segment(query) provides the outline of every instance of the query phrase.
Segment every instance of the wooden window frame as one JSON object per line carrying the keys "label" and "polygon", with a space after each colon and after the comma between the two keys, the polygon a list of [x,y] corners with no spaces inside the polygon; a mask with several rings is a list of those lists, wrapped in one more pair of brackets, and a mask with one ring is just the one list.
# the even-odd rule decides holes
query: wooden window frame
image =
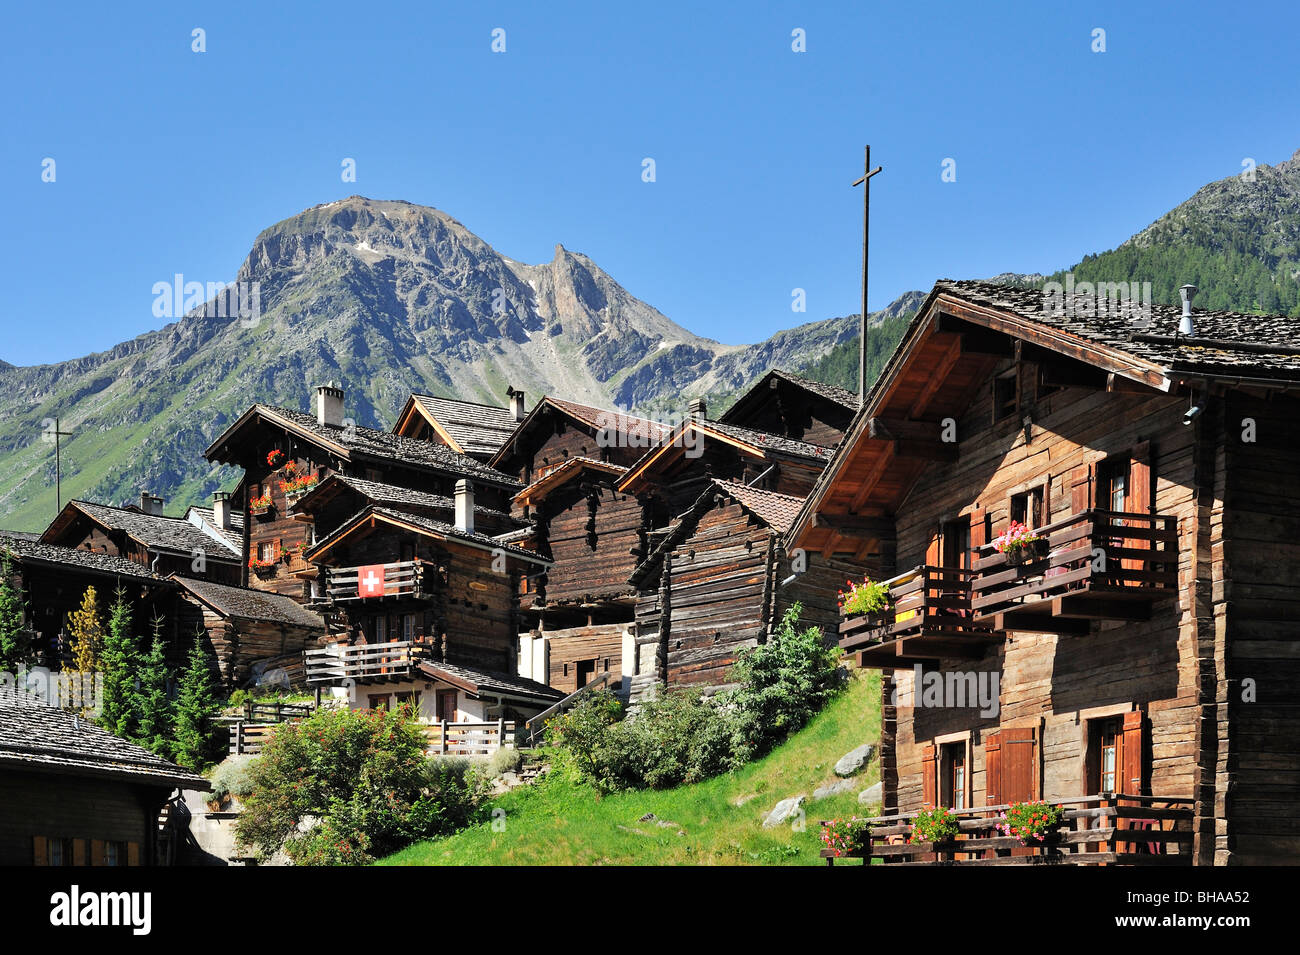
{"label": "wooden window frame", "polygon": [[965,771],[963,793],[965,810],[973,808],[974,789],[973,784],[973,731],[967,731],[937,735],[929,741],[936,751],[936,805],[943,801],[945,771],[943,754],[945,747],[962,746]]}
{"label": "wooden window frame", "polygon": [[[991,381],[992,424],[996,425],[1007,420],[1014,420],[1018,422],[1018,414],[1021,404],[1020,367],[1017,363],[1012,369],[994,375]],[[1008,381],[1011,385],[1010,404],[1009,410],[1004,410],[1007,403],[1000,395],[1000,390]]]}
{"label": "wooden window frame", "polygon": [[[1116,719],[1121,720],[1121,732],[1124,718],[1131,713],[1143,713],[1142,709],[1133,700],[1129,702],[1080,710],[1076,715],[1079,777],[1080,781],[1080,796],[1090,795],[1092,772],[1092,733],[1093,725],[1102,721]],[[1116,772],[1122,774],[1124,770],[1123,762],[1124,757],[1121,751],[1117,756],[1118,763]],[[1150,785],[1144,768],[1138,788],[1145,788]],[[1144,735],[1149,731],[1144,727]]]}

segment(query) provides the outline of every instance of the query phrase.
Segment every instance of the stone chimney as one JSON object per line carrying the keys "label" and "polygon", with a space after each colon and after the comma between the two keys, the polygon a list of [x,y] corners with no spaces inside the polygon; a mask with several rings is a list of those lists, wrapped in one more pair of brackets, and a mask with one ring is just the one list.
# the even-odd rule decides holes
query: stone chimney
{"label": "stone chimney", "polygon": [[707,416],[707,406],[705,398],[698,397],[691,400],[689,404],[689,416],[691,420],[699,422],[706,420]]}
{"label": "stone chimney", "polygon": [[1195,285],[1188,284],[1181,286],[1179,290],[1182,302],[1182,311],[1180,319],[1179,335],[1187,337],[1194,337],[1196,333],[1194,319],[1192,313],[1191,302],[1198,290]]}
{"label": "stone chimney", "polygon": [[520,422],[526,416],[525,401],[525,392],[509,387],[507,393],[510,402],[509,406],[515,420]]}
{"label": "stone chimney", "polygon": [[344,398],[344,390],[338,385],[332,382],[316,388],[316,414],[318,425],[341,428],[343,424]]}
{"label": "stone chimney", "polygon": [[229,498],[229,492],[215,492],[213,502],[214,523],[219,530],[227,531],[231,529],[231,510]]}
{"label": "stone chimney", "polygon": [[466,533],[474,533],[474,497],[473,484],[467,479],[458,480],[455,486],[455,526],[457,530]]}
{"label": "stone chimney", "polygon": [[163,514],[163,506],[164,502],[163,498],[153,495],[147,491],[141,492],[139,508],[144,514],[160,516]]}

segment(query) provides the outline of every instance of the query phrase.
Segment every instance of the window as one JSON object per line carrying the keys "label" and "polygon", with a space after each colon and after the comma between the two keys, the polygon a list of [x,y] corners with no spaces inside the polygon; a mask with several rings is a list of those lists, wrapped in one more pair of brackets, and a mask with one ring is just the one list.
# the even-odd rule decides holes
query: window
{"label": "window", "polygon": [[1097,506],[1119,512],[1129,511],[1131,486],[1130,477],[1130,463],[1127,457],[1105,459],[1099,466],[1097,473]]}
{"label": "window", "polygon": [[943,744],[940,749],[941,777],[941,801],[944,806],[954,809],[967,809],[967,775],[966,742],[959,741]]}
{"label": "window", "polygon": [[387,620],[386,616],[380,615],[373,618],[372,631],[375,643],[385,642],[387,635]]}
{"label": "window", "polygon": [[1036,400],[1040,399],[1054,392],[1060,390],[1060,386],[1049,381],[1045,366],[1038,364],[1035,382],[1035,396]]}
{"label": "window", "polygon": [[994,422],[1001,421],[1016,414],[1019,402],[1018,385],[1019,380],[1018,369],[1013,369],[996,377],[993,382],[993,414]]}
{"label": "window", "polygon": [[104,844],[104,864],[107,866],[127,866],[127,854],[126,843],[117,841],[109,841]]}
{"label": "window", "polygon": [[262,562],[274,562],[276,555],[276,550],[274,541],[267,541],[258,543],[258,559]]}
{"label": "window", "polygon": [[70,866],[74,864],[73,840],[65,838],[53,838],[48,841],[48,865],[53,866]]}
{"label": "window", "polygon": [[389,694],[372,694],[368,696],[368,707],[372,710],[385,710],[389,708]]}
{"label": "window", "polygon": [[402,639],[405,641],[414,641],[416,634],[416,617],[414,613],[402,615]]}
{"label": "window", "polygon": [[1091,720],[1089,726],[1089,790],[1090,794],[1121,791],[1122,721],[1120,717]]}
{"label": "window", "polygon": [[969,568],[971,564],[970,520],[944,522],[941,529],[942,545],[941,566],[948,568]]}
{"label": "window", "polygon": [[1010,499],[1010,519],[1021,523],[1030,528],[1042,527],[1046,523],[1044,509],[1045,497],[1044,486],[1038,486],[1017,494],[1013,494]]}

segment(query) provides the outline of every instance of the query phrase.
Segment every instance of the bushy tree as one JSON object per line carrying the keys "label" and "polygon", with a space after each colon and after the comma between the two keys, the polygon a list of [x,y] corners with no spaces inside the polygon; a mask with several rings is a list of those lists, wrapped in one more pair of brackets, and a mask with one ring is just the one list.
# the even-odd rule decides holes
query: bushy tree
{"label": "bushy tree", "polygon": [[23,597],[20,589],[11,583],[13,568],[7,557],[0,561],[0,671],[15,673],[33,663],[35,656],[29,633],[24,626],[24,616]]}
{"label": "bushy tree", "polygon": [[138,728],[135,709],[135,677],[139,655],[137,639],[134,635],[131,610],[124,589],[118,588],[112,605],[101,657],[103,684],[100,723],[109,731],[123,738],[134,739]]}
{"label": "bushy tree", "polygon": [[85,673],[89,673],[98,670],[105,636],[105,629],[95,587],[91,584],[85,591],[80,607],[70,615],[69,626],[73,669]]}
{"label": "bushy tree", "polygon": [[214,684],[210,660],[203,644],[203,631],[199,630],[189,653],[186,667],[180,679],[175,709],[173,739],[173,757],[178,764],[196,771],[204,769],[218,758],[219,737],[216,720],[221,710]]}
{"label": "bushy tree", "polygon": [[296,864],[363,864],[418,840],[450,831],[459,816],[451,804],[472,812],[483,792],[480,786],[455,783],[429,775],[422,736],[413,725],[409,707],[403,706],[393,711],[319,710],[306,720],[282,724],[249,770],[251,790],[235,828],[238,844],[265,860],[282,848]]}

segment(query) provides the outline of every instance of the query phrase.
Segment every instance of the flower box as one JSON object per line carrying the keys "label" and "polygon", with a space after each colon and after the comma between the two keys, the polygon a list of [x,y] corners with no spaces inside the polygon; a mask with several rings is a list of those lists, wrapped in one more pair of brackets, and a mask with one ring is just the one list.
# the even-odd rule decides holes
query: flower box
{"label": "flower box", "polygon": [[1047,556],[1048,540],[1039,538],[1017,546],[1009,546],[1005,552],[1008,564],[1017,566],[1043,559]]}

